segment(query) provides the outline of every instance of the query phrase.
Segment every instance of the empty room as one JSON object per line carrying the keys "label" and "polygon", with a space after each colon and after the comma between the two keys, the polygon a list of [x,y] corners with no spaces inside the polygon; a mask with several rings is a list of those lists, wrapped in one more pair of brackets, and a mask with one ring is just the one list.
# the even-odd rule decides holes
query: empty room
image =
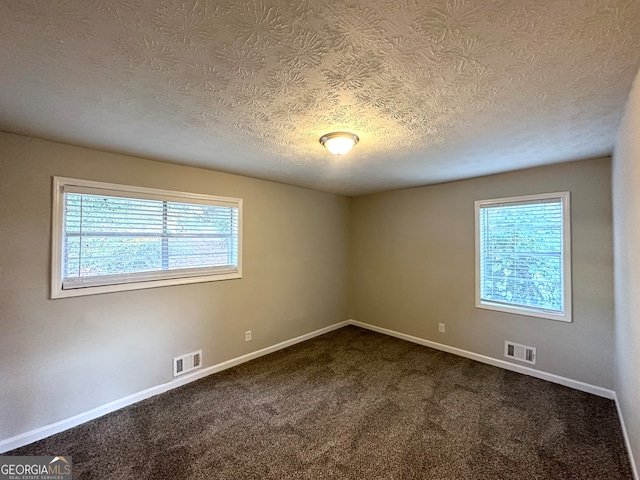
{"label": "empty room", "polygon": [[633,0],[225,0],[0,0],[0,479],[413,479],[472,480],[531,479],[640,480],[640,2]]}

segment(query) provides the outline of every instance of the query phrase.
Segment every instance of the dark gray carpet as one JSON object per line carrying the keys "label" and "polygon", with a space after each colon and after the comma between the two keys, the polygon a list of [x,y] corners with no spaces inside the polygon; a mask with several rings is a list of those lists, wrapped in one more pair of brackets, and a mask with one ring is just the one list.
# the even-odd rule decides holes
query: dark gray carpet
{"label": "dark gray carpet", "polygon": [[209,377],[126,408],[44,440],[8,453],[12,455],[72,455],[75,479],[425,479],[486,480],[517,479],[632,479],[615,408],[612,401],[358,328],[347,327]]}

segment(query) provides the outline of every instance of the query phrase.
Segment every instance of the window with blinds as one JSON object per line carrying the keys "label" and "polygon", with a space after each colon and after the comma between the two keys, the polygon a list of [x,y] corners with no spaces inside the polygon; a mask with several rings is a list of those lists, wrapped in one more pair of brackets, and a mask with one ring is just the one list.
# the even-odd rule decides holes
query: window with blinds
{"label": "window with blinds", "polygon": [[241,226],[242,200],[238,199],[134,187],[55,177],[54,182],[54,233],[52,298],[236,278],[241,278]]}
{"label": "window with blinds", "polygon": [[569,192],[480,201],[476,202],[476,307],[565,321],[571,321],[571,293]]}

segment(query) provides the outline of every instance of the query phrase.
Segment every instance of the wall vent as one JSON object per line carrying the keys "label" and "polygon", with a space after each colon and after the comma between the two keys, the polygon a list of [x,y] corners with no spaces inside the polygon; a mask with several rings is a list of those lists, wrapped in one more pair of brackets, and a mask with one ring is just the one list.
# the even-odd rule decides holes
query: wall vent
{"label": "wall vent", "polygon": [[519,344],[513,342],[505,341],[505,347],[504,356],[510,358],[514,359],[531,364],[536,364],[536,348],[523,345]]}
{"label": "wall vent", "polygon": [[202,360],[202,350],[197,351],[182,355],[173,359],[173,376],[175,377],[184,374],[193,370],[201,367]]}

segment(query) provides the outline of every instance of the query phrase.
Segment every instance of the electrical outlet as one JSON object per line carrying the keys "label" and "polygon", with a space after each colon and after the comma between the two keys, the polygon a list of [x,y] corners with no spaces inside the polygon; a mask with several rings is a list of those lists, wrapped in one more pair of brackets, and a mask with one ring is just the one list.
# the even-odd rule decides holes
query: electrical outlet
{"label": "electrical outlet", "polygon": [[245,332],[245,341],[247,342],[252,340],[252,334],[251,330]]}
{"label": "electrical outlet", "polygon": [[445,333],[445,324],[443,323],[439,323],[438,326],[438,331],[441,333]]}

